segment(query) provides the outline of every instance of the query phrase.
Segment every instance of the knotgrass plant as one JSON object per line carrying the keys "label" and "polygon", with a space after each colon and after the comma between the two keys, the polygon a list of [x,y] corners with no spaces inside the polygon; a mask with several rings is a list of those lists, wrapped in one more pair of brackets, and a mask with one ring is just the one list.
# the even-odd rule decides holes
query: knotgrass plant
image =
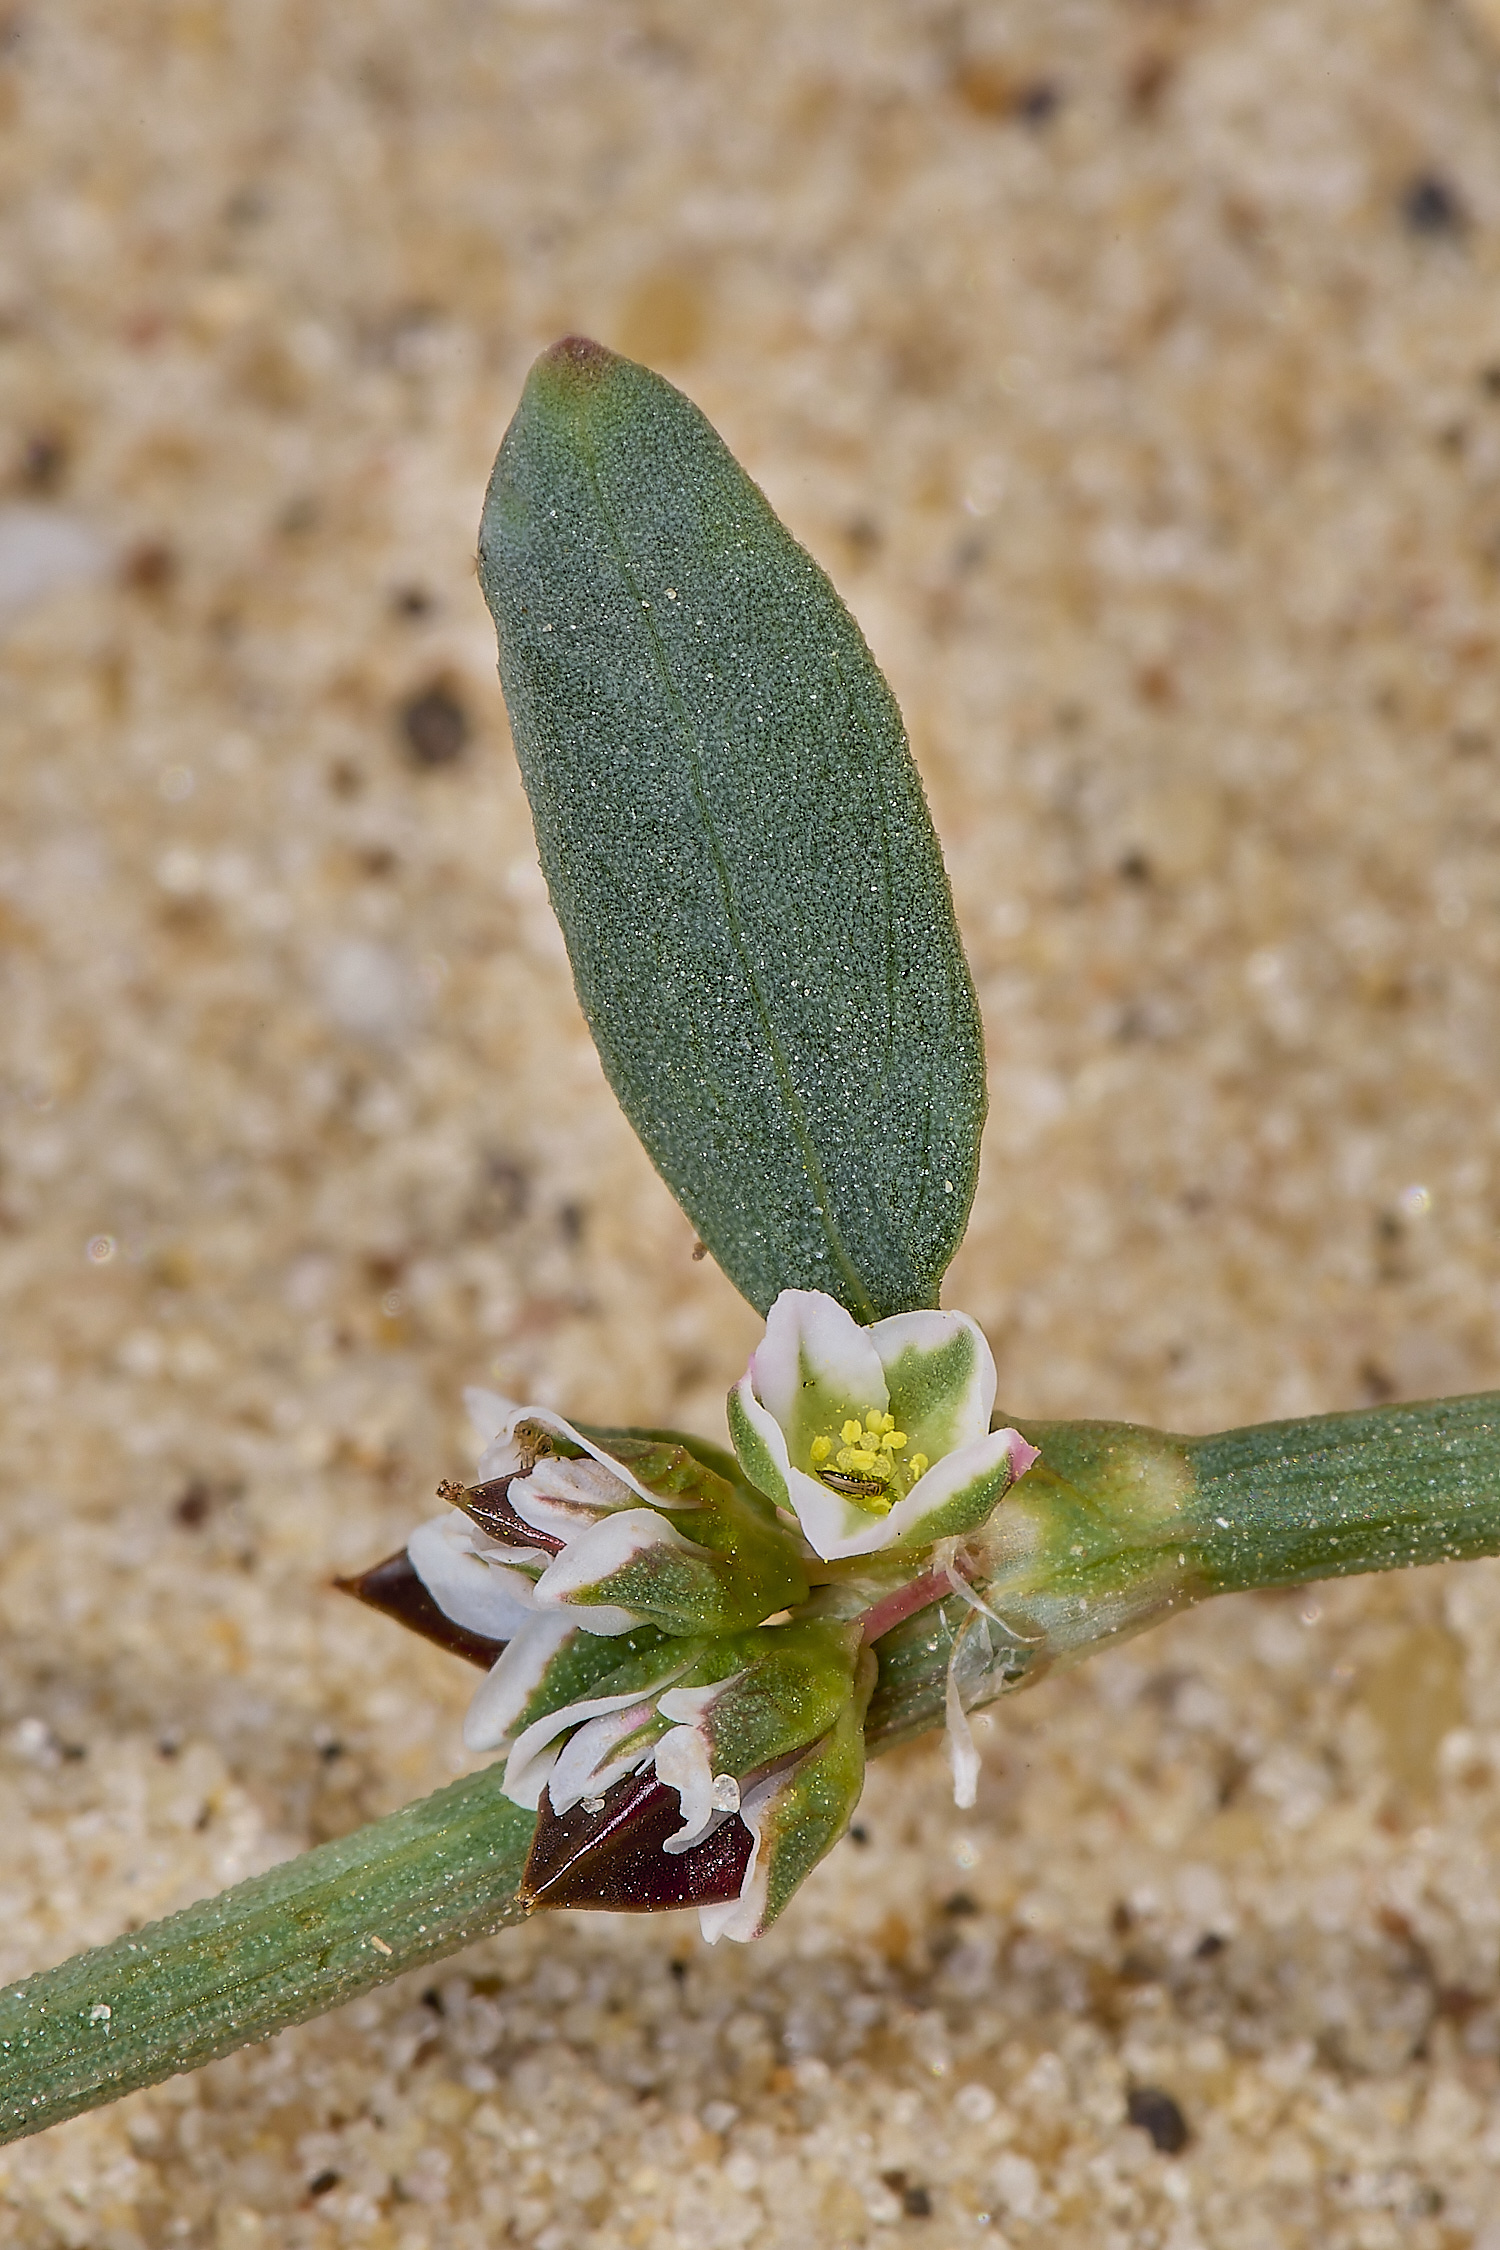
{"label": "knotgrass plant", "polygon": [[500,452],[483,513],[480,575],[498,626],[502,679],[545,872],[589,1025],[625,1113],[727,1278],[766,1316],[765,1336],[728,1403],[733,1453],[670,1430],[606,1430],[477,1391],[469,1399],[484,1447],[475,1483],[441,1485],[442,1511],[348,1590],[483,1668],[465,1739],[500,1760],[418,1804],[0,1993],[0,2133],[17,2137],[259,2039],[545,1907],[699,1908],[706,1937],[754,1938],[849,1824],[867,1757],[944,1723],[959,1802],[972,1802],[977,1768],[967,1713],[1207,1595],[1500,1552],[1500,1393],[1284,1422],[1192,1439],[1119,1423],[997,1420],[993,1359],[975,1323],[936,1304],[973,1196],[986,1085],[979,1017],[936,841],[896,706],[850,615],[694,407],[660,377],[572,338],[539,361]]}

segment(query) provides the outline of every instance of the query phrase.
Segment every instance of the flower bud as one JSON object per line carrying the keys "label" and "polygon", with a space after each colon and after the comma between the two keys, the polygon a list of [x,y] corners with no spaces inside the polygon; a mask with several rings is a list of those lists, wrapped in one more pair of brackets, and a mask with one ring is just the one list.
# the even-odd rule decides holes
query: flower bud
{"label": "flower bud", "polygon": [[663,1847],[669,1854],[686,1851],[703,1838],[719,1813],[740,1810],[742,1780],[764,1773],[826,1734],[849,1697],[860,1641],[859,1625],[807,1620],[742,1637],[742,1661],[725,1676],[703,1685],[679,1683],[660,1695],[657,1706],[661,1719],[672,1724],[655,1749],[657,1776],[679,1791],[683,1826]]}
{"label": "flower bud", "polygon": [[475,1486],[440,1488],[469,1520],[456,1527],[440,1517],[421,1527],[408,1545],[413,1565],[441,1610],[493,1638],[509,1637],[525,1613],[567,1610],[589,1633],[616,1637],[647,1621],[680,1636],[745,1630],[776,1611],[803,1602],[808,1590],[800,1541],[782,1526],[764,1497],[722,1476],[679,1441],[626,1432],[609,1433],[609,1447],[543,1409],[520,1409],[487,1393],[469,1393],[470,1410],[491,1429]]}
{"label": "flower bud", "polygon": [[[857,1625],[811,1620],[697,1644],[665,1640],[633,1666],[598,1682],[598,1693],[549,1714],[516,1740],[506,1774],[506,1794],[538,1809],[540,1817],[524,1888],[533,1905],[639,1910],[698,1903],[706,1937],[760,1935],[846,1826],[863,1784],[863,1720],[876,1670]],[[687,1659],[675,1676],[646,1686],[645,1674],[675,1650]]]}
{"label": "flower bud", "polygon": [[[620,1431],[611,1435],[611,1460],[649,1495],[658,1528],[637,1517],[615,1516],[578,1539],[575,1554],[558,1558],[538,1586],[539,1602],[608,1600],[651,1620],[664,1631],[691,1634],[741,1632],[757,1625],[767,1616],[805,1602],[809,1590],[801,1541],[781,1524],[762,1494],[717,1472],[682,1443]],[[523,1499],[520,1512],[536,1522],[537,1512]]]}
{"label": "flower bud", "polygon": [[865,1648],[858,1657],[852,1686],[829,1730],[794,1762],[767,1777],[745,1795],[737,1817],[752,1835],[752,1848],[737,1898],[700,1907],[700,1926],[710,1944],[725,1936],[743,1943],[761,1935],[780,1914],[801,1882],[842,1836],[858,1802],[864,1775],[863,1721],[877,1671],[873,1653]]}

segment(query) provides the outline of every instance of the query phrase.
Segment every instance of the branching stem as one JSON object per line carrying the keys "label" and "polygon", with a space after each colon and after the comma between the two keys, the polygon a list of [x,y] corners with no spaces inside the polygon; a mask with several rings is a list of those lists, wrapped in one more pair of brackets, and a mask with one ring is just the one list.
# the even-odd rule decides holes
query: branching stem
{"label": "branching stem", "polygon": [[[1194,1439],[1113,1423],[1023,1424],[1043,1455],[965,1554],[964,1571],[999,1618],[991,1670],[968,1701],[983,1702],[1211,1594],[1500,1553],[1500,1392],[1268,1425]],[[15,2139],[307,2019],[520,1919],[519,1889],[534,1818],[502,1797],[492,1768],[225,1893],[0,1991],[0,2139]],[[942,1722],[947,1662],[956,1634],[977,1612],[955,1594],[907,1618],[879,1640],[880,1677],[865,1729],[872,1754]]]}

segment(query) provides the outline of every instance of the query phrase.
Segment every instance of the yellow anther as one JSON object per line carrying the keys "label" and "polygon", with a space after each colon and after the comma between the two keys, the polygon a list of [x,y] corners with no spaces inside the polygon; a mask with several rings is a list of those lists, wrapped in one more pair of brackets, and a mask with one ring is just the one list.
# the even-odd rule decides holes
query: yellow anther
{"label": "yellow anther", "polygon": [[[838,1435],[820,1434],[809,1439],[807,1459],[810,1471],[844,1494],[852,1504],[882,1515],[906,1496],[910,1486],[929,1464],[924,1454],[907,1461],[904,1453],[910,1442],[907,1433],[896,1428],[895,1413],[874,1408],[865,1410],[862,1420],[852,1412],[838,1426]],[[849,1491],[841,1479],[855,1488]]]}

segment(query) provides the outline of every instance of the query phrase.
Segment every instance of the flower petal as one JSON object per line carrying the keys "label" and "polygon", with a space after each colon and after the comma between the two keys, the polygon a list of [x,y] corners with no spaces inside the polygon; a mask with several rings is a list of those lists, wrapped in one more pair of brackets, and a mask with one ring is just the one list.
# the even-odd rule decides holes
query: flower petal
{"label": "flower petal", "polygon": [[984,1519],[1004,1494],[1038,1457],[1038,1452],[1013,1428],[1004,1428],[946,1455],[924,1474],[884,1521],[888,1544],[915,1538],[925,1542],[971,1530]]}
{"label": "flower petal", "polygon": [[[604,1466],[610,1474],[642,1500],[650,1504],[652,1496],[627,1468],[558,1414],[545,1407],[513,1405],[503,1425],[492,1435],[479,1464],[479,1481],[486,1481],[517,1473],[524,1465],[514,1434],[515,1426],[524,1419],[562,1436]],[[489,1401],[498,1401],[498,1393],[465,1393],[467,1403],[473,1395],[485,1401],[484,1413],[489,1414]],[[471,1405],[471,1416],[475,1416],[478,1410]]]}
{"label": "flower petal", "polygon": [[953,1641],[947,1668],[945,1695],[946,1747],[953,1782],[955,1806],[970,1810],[975,1803],[982,1762],[969,1720],[969,1711],[996,1696],[1003,1678],[1003,1649],[996,1651],[996,1629],[1007,1640],[1008,1630],[966,1582],[950,1571],[951,1585],[972,1607]]}
{"label": "flower petal", "polygon": [[804,1536],[817,1554],[825,1560],[875,1551],[889,1543],[893,1536],[889,1528],[894,1513],[883,1517],[874,1515],[800,1469],[789,1473],[789,1500]]}
{"label": "flower petal", "polygon": [[785,1428],[793,1419],[802,1386],[811,1379],[852,1400],[862,1388],[879,1381],[870,1336],[834,1298],[818,1291],[783,1290],[768,1311],[765,1334],[752,1357],[749,1370],[757,1397]]}
{"label": "flower petal", "polygon": [[426,1589],[443,1613],[457,1624],[493,1640],[510,1640],[535,1613],[532,1578],[524,1571],[510,1566],[524,1559],[544,1568],[548,1559],[543,1551],[508,1549],[486,1538],[460,1511],[453,1510],[425,1522],[412,1533],[406,1546],[409,1560]]}
{"label": "flower petal", "polygon": [[738,1670],[698,1686],[672,1688],[661,1698],[659,1707],[664,1717],[675,1725],[697,1729],[706,1714],[721,1697],[733,1690],[744,1677],[746,1668]]}
{"label": "flower petal", "polygon": [[702,1557],[704,1552],[652,1509],[632,1509],[609,1514],[570,1541],[536,1583],[537,1606],[547,1611],[567,1603],[576,1621],[590,1632],[611,1635],[628,1631],[643,1620],[631,1611],[587,1599],[592,1591],[646,1551],[671,1547]]}
{"label": "flower petal", "polygon": [[517,1737],[509,1752],[502,1786],[506,1797],[533,1811],[560,1757],[561,1747],[553,1748],[559,1737],[592,1718],[650,1703],[659,1689],[678,1673],[669,1673],[644,1694],[638,1686],[616,1695],[583,1699],[538,1718]]}
{"label": "flower petal", "polygon": [[507,1497],[514,1512],[533,1527],[568,1541],[591,1528],[603,1512],[637,1508],[637,1491],[592,1458],[572,1459],[544,1458],[527,1476],[513,1478]]}
{"label": "flower petal", "polygon": [[503,1744],[558,1651],[580,1628],[571,1616],[533,1615],[511,1640],[472,1699],[462,1728],[465,1747],[474,1753],[495,1750]]}
{"label": "flower petal", "polygon": [[506,1477],[518,1475],[524,1467],[521,1451],[507,1424],[485,1444],[476,1469],[476,1482],[490,1482]]}
{"label": "flower petal", "polygon": [[889,1393],[871,1331],[861,1327],[838,1301],[818,1291],[785,1290],[775,1301],[768,1312],[765,1336],[752,1357],[748,1373],[755,1396],[784,1430],[793,1463],[806,1462],[812,1438],[824,1430],[834,1414],[886,1409]]}
{"label": "flower petal", "polygon": [[822,1558],[833,1560],[877,1552],[901,1542],[928,1541],[973,1528],[987,1515],[1013,1481],[1029,1467],[1037,1453],[1011,1428],[988,1435],[945,1456],[926,1471],[885,1517],[874,1517],[812,1479],[793,1471],[793,1502],[805,1535]]}
{"label": "flower petal", "polygon": [[683,1825],[663,1842],[663,1850],[676,1855],[700,1841],[715,1817],[712,1795],[714,1777],[704,1737],[696,1725],[684,1724],[674,1727],[657,1745],[655,1762],[658,1779],[678,1792]]}
{"label": "flower petal", "polygon": [[933,1461],[986,1435],[996,1393],[996,1369],[988,1342],[975,1322],[964,1313],[927,1310],[898,1315],[875,1324],[870,1333],[889,1388],[891,1408],[909,1439],[909,1456],[921,1452]]}
{"label": "flower petal", "polygon": [[673,1731],[664,1736],[656,1752],[657,1777],[679,1792],[684,1825],[663,1843],[664,1850],[675,1855],[691,1848],[701,1840],[724,1808],[714,1805],[713,1792],[716,1775],[712,1757],[710,1730],[704,1723],[710,1711],[746,1677],[745,1668],[703,1685],[672,1688],[658,1700],[658,1709],[663,1719],[673,1723]]}
{"label": "flower petal", "polygon": [[981,1761],[967,1713],[963,1706],[955,1667],[951,1659],[947,1674],[945,1694],[946,1747],[952,1779],[955,1805],[960,1810],[972,1809],[976,1804]]}
{"label": "flower petal", "polygon": [[604,1795],[617,1780],[649,1763],[658,1737],[654,1733],[643,1743],[640,1737],[656,1717],[657,1705],[648,1697],[587,1721],[566,1743],[550,1773],[548,1792],[553,1812],[559,1816],[584,1799]]}
{"label": "flower petal", "polygon": [[525,1410],[502,1394],[479,1386],[465,1386],[462,1396],[471,1424],[482,1444],[487,1445]]}
{"label": "flower petal", "polygon": [[752,1790],[743,1798],[737,1818],[751,1831],[752,1846],[738,1898],[704,1906],[699,1909],[701,1936],[710,1945],[725,1936],[735,1942],[750,1942],[760,1933],[766,1916],[770,1868],[768,1855],[763,1848],[766,1823],[782,1782],[782,1776],[772,1776]]}
{"label": "flower petal", "polygon": [[728,1419],[730,1432],[740,1464],[751,1483],[777,1506],[791,1508],[790,1463],[785,1433],[771,1412],[755,1398],[751,1374],[746,1374],[728,1395]]}

